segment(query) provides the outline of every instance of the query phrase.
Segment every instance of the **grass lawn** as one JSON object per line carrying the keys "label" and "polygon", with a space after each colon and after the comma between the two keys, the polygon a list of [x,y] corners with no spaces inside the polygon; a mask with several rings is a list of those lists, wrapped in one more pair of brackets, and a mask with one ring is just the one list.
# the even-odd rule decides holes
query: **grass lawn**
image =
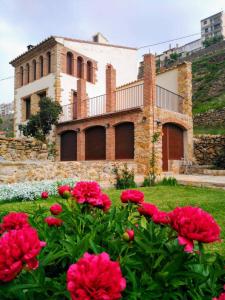
{"label": "grass lawn", "polygon": [[[187,205],[198,206],[210,213],[215,219],[222,228],[222,238],[225,239],[225,191],[223,190],[217,189],[199,188],[187,186],[164,186],[156,185],[158,186],[147,188],[140,188],[140,190],[144,192],[145,196],[145,201],[151,202],[157,205],[161,210],[165,210],[167,211],[171,210],[177,206],[183,206]],[[32,212],[35,208],[37,204],[48,206],[53,203],[57,201],[58,197],[52,197],[47,200],[38,200],[34,202],[18,202],[0,203],[0,212],[17,211]],[[112,189],[105,191],[110,197],[114,204],[119,204],[120,202],[119,198],[121,191]],[[223,241],[220,243],[216,243],[208,245],[207,248],[211,250],[211,251],[218,250],[225,255],[225,245]]]}

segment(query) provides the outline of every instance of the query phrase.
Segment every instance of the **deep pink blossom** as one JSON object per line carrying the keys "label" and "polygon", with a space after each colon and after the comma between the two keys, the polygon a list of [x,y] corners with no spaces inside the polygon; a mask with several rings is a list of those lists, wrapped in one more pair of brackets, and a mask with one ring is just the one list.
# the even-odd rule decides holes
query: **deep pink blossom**
{"label": "deep pink blossom", "polygon": [[57,203],[55,204],[54,204],[50,207],[50,211],[53,215],[57,215],[61,213],[63,210],[61,205]]}
{"label": "deep pink blossom", "polygon": [[45,223],[49,224],[47,225],[51,227],[54,226],[58,227],[62,225],[63,222],[64,221],[58,218],[56,218],[52,216],[49,216],[44,219]]}
{"label": "deep pink blossom", "polygon": [[127,229],[123,235],[123,239],[126,241],[133,241],[134,239],[134,230],[128,229]]}
{"label": "deep pink blossom", "polygon": [[26,213],[20,212],[12,212],[3,217],[2,222],[0,225],[0,233],[14,229],[21,229],[25,227],[29,227],[30,226],[28,222],[28,216]]}
{"label": "deep pink blossom", "polygon": [[67,272],[67,288],[70,293],[72,300],[114,300],[121,299],[122,296],[121,293],[126,287],[126,280],[122,276],[122,275],[119,263],[111,261],[109,255],[104,252],[97,255],[85,253],[83,257],[79,259],[77,263],[70,266]]}
{"label": "deep pink blossom", "polygon": [[170,218],[168,213],[163,211],[159,211],[158,209],[158,211],[154,213],[152,217],[152,221],[157,224],[169,224],[170,222]]}
{"label": "deep pink blossom", "polygon": [[97,199],[93,199],[90,201],[88,203],[95,207],[97,207],[101,209],[105,212],[107,212],[110,208],[112,203],[109,197],[108,196],[108,195],[102,193],[102,195],[101,193]]}
{"label": "deep pink blossom", "polygon": [[101,203],[100,197],[101,195],[101,191],[100,187],[97,182],[78,182],[75,186],[72,192],[72,196],[75,198],[78,203],[87,203],[94,204],[96,207],[98,204],[98,200],[100,205]]}
{"label": "deep pink blossom", "polygon": [[139,213],[142,215],[146,216],[151,217],[156,213],[158,212],[158,208],[153,204],[145,202],[143,202],[138,208]]}
{"label": "deep pink blossom", "polygon": [[214,298],[211,300],[225,300],[225,293],[221,293],[219,297],[218,298]]}
{"label": "deep pink blossom", "polygon": [[122,202],[122,203],[126,203],[130,202],[133,203],[138,204],[144,201],[144,195],[141,191],[137,190],[126,190],[122,192],[120,197]]}
{"label": "deep pink blossom", "polygon": [[172,211],[169,215],[171,221],[171,225],[173,229],[175,229],[178,233],[178,241],[180,244],[185,246],[185,251],[190,252],[193,250],[194,243],[193,242],[194,240],[205,243],[209,243],[220,240],[220,228],[216,222],[210,214],[199,208],[195,207],[188,206],[186,207],[178,207]]}
{"label": "deep pink blossom", "polygon": [[38,262],[37,257],[43,247],[47,244],[39,240],[37,232],[34,228],[27,227],[18,230],[11,230],[3,235],[0,240],[0,280],[5,282],[13,280],[21,271],[23,268],[30,269],[36,269],[39,263]]}
{"label": "deep pink blossom", "polygon": [[64,186],[59,186],[58,188],[58,192],[61,197],[65,198],[69,198],[71,194],[71,187],[67,185],[62,185]]}
{"label": "deep pink blossom", "polygon": [[49,196],[48,192],[47,191],[43,191],[41,194],[41,198],[43,199],[47,199]]}

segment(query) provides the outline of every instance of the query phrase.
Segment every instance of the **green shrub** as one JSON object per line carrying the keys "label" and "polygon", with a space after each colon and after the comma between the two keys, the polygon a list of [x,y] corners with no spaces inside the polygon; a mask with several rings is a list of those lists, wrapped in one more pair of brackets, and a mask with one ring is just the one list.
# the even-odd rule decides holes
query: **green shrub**
{"label": "green shrub", "polygon": [[134,180],[134,170],[128,168],[127,164],[123,165],[125,166],[120,167],[116,167],[114,170],[116,177],[116,183],[115,185],[116,189],[121,189],[132,188],[136,187],[136,184]]}
{"label": "green shrub", "polygon": [[170,186],[177,186],[178,184],[176,178],[172,177],[165,177],[162,179],[163,180],[159,182],[159,185]]}

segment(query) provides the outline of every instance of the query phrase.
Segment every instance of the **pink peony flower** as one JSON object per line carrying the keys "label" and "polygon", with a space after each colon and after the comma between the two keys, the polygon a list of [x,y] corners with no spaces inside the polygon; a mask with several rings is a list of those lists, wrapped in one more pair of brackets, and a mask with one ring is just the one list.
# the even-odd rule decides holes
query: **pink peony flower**
{"label": "pink peony flower", "polygon": [[15,229],[21,229],[25,227],[30,227],[29,223],[28,222],[28,216],[26,213],[20,212],[12,212],[3,217],[2,222],[0,225],[0,233],[4,233],[3,232]]}
{"label": "pink peony flower", "polygon": [[144,201],[144,195],[141,191],[137,190],[126,190],[122,192],[120,197],[122,202],[122,203],[126,203],[131,202],[137,204],[138,204]]}
{"label": "pink peony flower", "polygon": [[54,204],[50,207],[50,211],[53,215],[57,215],[61,213],[63,210],[61,205],[57,203],[55,204]]}
{"label": "pink peony flower", "polygon": [[138,208],[139,213],[142,215],[146,216],[151,217],[156,213],[158,212],[158,208],[153,204],[145,202],[143,202]]}
{"label": "pink peony flower", "polygon": [[221,293],[219,297],[218,298],[214,298],[211,300],[225,300],[225,293]]}
{"label": "pink peony flower", "polygon": [[110,208],[112,203],[108,196],[107,195],[102,193],[102,195],[101,193],[97,199],[93,199],[90,201],[88,203],[95,207],[97,207],[101,209],[105,212],[107,212]]}
{"label": "pink peony flower", "polygon": [[85,253],[83,257],[79,259],[77,263],[70,266],[67,272],[67,288],[70,293],[72,300],[114,300],[121,299],[122,296],[121,293],[126,287],[126,280],[122,276],[122,275],[119,263],[111,261],[109,255],[104,252],[103,253],[96,255],[95,254],[91,255],[89,253]]}
{"label": "pink peony flower", "polygon": [[188,252],[193,252],[194,243],[193,242],[194,240],[205,243],[209,243],[220,240],[220,228],[211,215],[200,208],[188,206],[186,207],[178,207],[172,211],[169,215],[171,221],[171,225],[173,229],[175,229],[178,233],[178,243],[185,246],[184,250]]}
{"label": "pink peony flower", "polygon": [[48,192],[47,191],[43,191],[41,194],[41,198],[43,199],[47,199],[49,196]]}
{"label": "pink peony flower", "polygon": [[169,214],[167,212],[161,211],[158,210],[158,211],[154,213],[152,217],[152,221],[157,224],[169,224],[170,222]]}
{"label": "pink peony flower", "polygon": [[47,223],[49,227],[55,226],[58,227],[62,225],[63,221],[62,219],[61,221],[61,219],[50,216],[49,216],[44,219],[45,223]]}
{"label": "pink peony flower", "polygon": [[59,195],[63,198],[67,198],[66,199],[70,197],[71,193],[71,187],[67,185],[62,185],[64,186],[60,186],[58,187],[58,191]]}
{"label": "pink peony flower", "polygon": [[34,228],[28,227],[24,227],[26,228],[15,230],[11,230],[3,235],[0,240],[0,281],[7,282],[12,280],[20,273],[23,268],[30,269],[36,269],[39,263],[38,262],[37,257],[43,247],[47,244],[39,240],[37,232]]}
{"label": "pink peony flower", "polygon": [[95,182],[78,182],[74,188],[72,192],[72,196],[75,198],[78,203],[88,203],[93,204],[96,206],[97,206],[99,202],[99,206],[102,203],[100,199],[101,194],[101,190],[99,185]]}
{"label": "pink peony flower", "polygon": [[134,239],[134,230],[128,229],[127,229],[123,235],[123,239],[126,241],[133,241]]}

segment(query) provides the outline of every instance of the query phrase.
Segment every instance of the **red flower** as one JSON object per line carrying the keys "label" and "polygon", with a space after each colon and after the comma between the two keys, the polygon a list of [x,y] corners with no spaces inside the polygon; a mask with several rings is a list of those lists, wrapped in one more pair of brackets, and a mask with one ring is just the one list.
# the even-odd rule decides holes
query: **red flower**
{"label": "red flower", "polygon": [[211,215],[199,208],[195,207],[188,206],[186,207],[178,207],[171,212],[169,216],[171,220],[171,224],[172,228],[178,232],[178,240],[181,245],[185,245],[185,251],[190,252],[193,250],[194,243],[193,242],[194,240],[205,243],[209,243],[220,240],[220,228]]}
{"label": "red flower", "polygon": [[16,277],[20,273],[23,268],[34,269],[38,268],[38,262],[37,257],[41,250],[46,244],[45,242],[41,242],[38,237],[37,231],[34,228],[28,227],[23,229],[15,230],[11,230],[3,235],[0,240],[0,280],[5,282],[10,281]]}
{"label": "red flower", "polygon": [[71,187],[67,185],[62,185],[64,186],[59,186],[58,188],[58,192],[61,197],[65,198],[69,198],[71,194]]}
{"label": "red flower", "polygon": [[41,198],[43,199],[47,199],[49,196],[48,192],[47,191],[43,191],[41,194]]}
{"label": "red flower", "polygon": [[138,204],[139,203],[143,202],[144,200],[144,195],[141,191],[137,190],[126,190],[122,192],[120,197],[122,202],[122,203],[126,203],[130,202]]}
{"label": "red flower", "polygon": [[107,212],[110,208],[112,203],[108,196],[107,195],[102,193],[102,195],[101,193],[97,199],[93,199],[90,201],[88,203],[95,207],[97,207],[101,209],[105,212]]}
{"label": "red flower", "polygon": [[48,217],[47,217],[44,219],[45,223],[49,224],[47,225],[51,227],[54,226],[58,227],[62,225],[63,221],[62,219],[61,221],[61,219],[50,216]]}
{"label": "red flower", "polygon": [[99,185],[95,182],[78,182],[74,188],[72,192],[73,197],[75,198],[78,203],[88,203],[93,204],[93,202],[96,207],[98,204],[100,205],[102,203],[100,199],[101,194],[101,190]]}
{"label": "red flower", "polygon": [[140,213],[142,215],[146,216],[151,217],[156,213],[158,212],[158,208],[153,204],[148,203],[144,202],[138,207],[139,214]]}
{"label": "red flower", "polygon": [[225,293],[221,293],[219,297],[218,298],[214,298],[211,300],[225,300]]}
{"label": "red flower", "polygon": [[61,213],[63,210],[61,205],[57,203],[55,204],[50,207],[50,211],[53,215],[57,215]]}
{"label": "red flower", "polygon": [[169,224],[170,222],[170,218],[168,213],[163,211],[158,211],[154,213],[152,217],[153,222],[157,224]]}
{"label": "red flower", "polygon": [[127,229],[123,235],[123,239],[126,241],[130,241],[134,240],[134,231],[135,230]]}
{"label": "red flower", "polygon": [[4,216],[2,221],[3,221],[0,225],[0,233],[4,233],[3,232],[15,229],[21,229],[25,227],[29,227],[30,226],[28,222],[28,216],[26,213],[20,212],[12,212]]}
{"label": "red flower", "polygon": [[122,276],[122,275],[119,263],[111,261],[109,255],[104,252],[98,255],[90,255],[89,253],[85,253],[83,257],[79,259],[77,263],[70,266],[67,272],[67,288],[70,293],[72,300],[114,300],[121,299],[122,296],[121,293],[126,287],[126,280]]}

